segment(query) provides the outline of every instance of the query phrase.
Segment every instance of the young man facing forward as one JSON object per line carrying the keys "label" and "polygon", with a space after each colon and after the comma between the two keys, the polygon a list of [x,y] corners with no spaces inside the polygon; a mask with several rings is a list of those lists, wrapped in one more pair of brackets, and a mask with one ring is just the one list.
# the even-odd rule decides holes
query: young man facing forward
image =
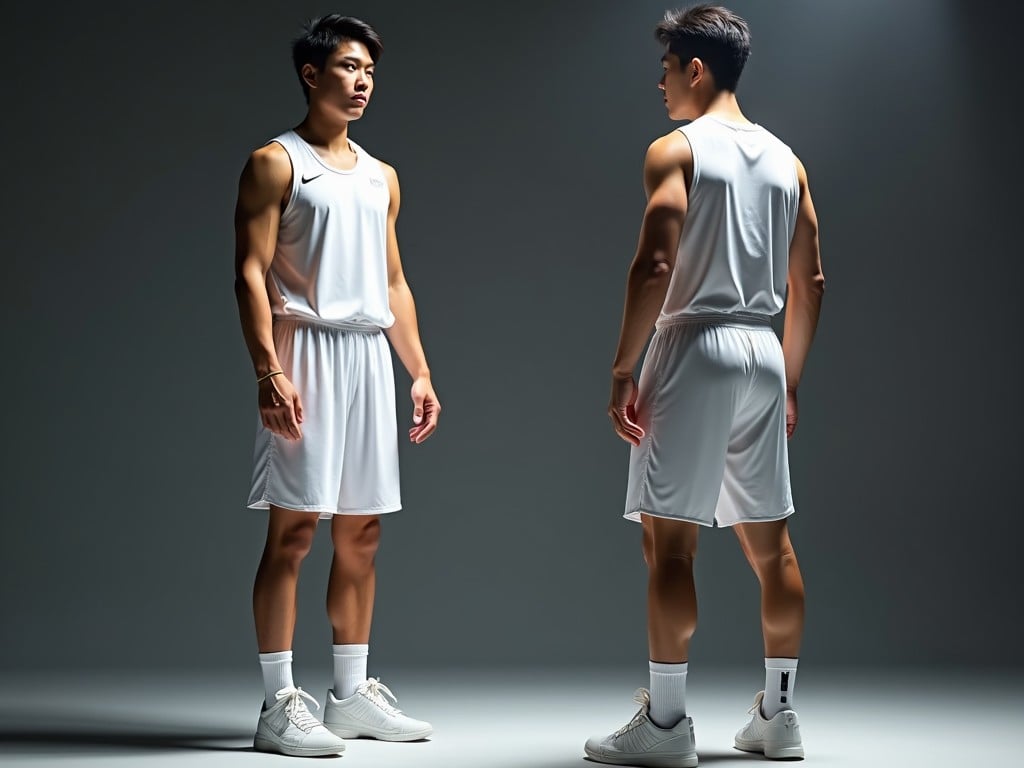
{"label": "young man facing forward", "polygon": [[[646,156],[644,174],[648,200],[637,252],[629,272],[623,322],[614,366],[609,412],[617,434],[632,445],[625,517],[643,523],[643,551],[649,570],[648,601],[650,688],[637,691],[641,709],[631,721],[610,736],[588,740],[584,751],[598,762],[647,766],[697,766],[692,721],[686,714],[685,691],[689,643],[697,623],[693,565],[700,525],[732,526],[761,585],[766,685],[755,699],[750,722],[735,736],[735,747],[774,758],[801,758],[803,750],[793,698],[804,611],[803,584],[785,520],[793,512],[786,441],[797,425],[797,388],[817,323],[823,287],[815,216],[804,168],[785,144],[742,114],[734,91],[751,48],[746,21],[724,8],[704,5],[667,13],[656,32],[665,49],[661,87],[670,119],[693,121],[652,143]],[[781,347],[768,321],[786,302],[788,284],[788,303]],[[656,328],[637,388],[632,373],[652,328]]]}
{"label": "young man facing forward", "polygon": [[[421,443],[435,430],[440,410],[420,340],[413,298],[403,274],[396,237],[400,192],[396,172],[348,139],[349,122],[361,118],[374,89],[374,67],[383,47],[377,33],[363,21],[334,14],[310,22],[293,46],[294,63],[309,106],[303,121],[252,154],[241,176],[236,213],[236,291],[243,333],[255,368],[260,418],[249,507],[269,510],[268,537],[254,585],[254,614],[266,695],[255,738],[256,749],[294,755],[336,754],[344,750],[343,738],[364,736],[400,741],[424,738],[433,731],[428,723],[412,719],[395,708],[392,692],[365,673],[375,588],[375,558],[380,532],[380,515],[400,509],[394,379],[387,336],[413,380],[413,443]],[[310,713],[304,700],[316,701],[293,683],[291,666],[298,572],[320,519],[330,519],[334,554],[326,600],[334,638],[334,680],[321,723]]]}

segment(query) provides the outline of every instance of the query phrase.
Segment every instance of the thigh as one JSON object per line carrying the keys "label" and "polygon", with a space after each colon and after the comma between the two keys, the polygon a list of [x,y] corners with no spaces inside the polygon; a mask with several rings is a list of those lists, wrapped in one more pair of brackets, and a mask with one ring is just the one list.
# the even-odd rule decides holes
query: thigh
{"label": "thigh", "polygon": [[390,350],[383,334],[351,333],[346,340],[346,367],[351,393],[345,417],[344,463],[338,501],[338,511],[347,514],[376,514],[395,511],[401,507],[400,497],[395,387]]}
{"label": "thigh", "polygon": [[784,361],[777,337],[770,330],[760,331],[741,331],[749,336],[751,374],[747,388],[738,406],[729,441],[721,496],[716,514],[719,525],[726,526],[749,521],[764,521],[784,518],[793,512],[788,459],[788,446],[785,431],[785,382]]}
{"label": "thigh", "polygon": [[637,417],[647,433],[639,446],[631,450],[627,516],[634,520],[641,512],[711,525],[720,491],[733,417],[744,374],[742,352],[722,327],[695,324],[664,329],[654,345],[642,377]]}

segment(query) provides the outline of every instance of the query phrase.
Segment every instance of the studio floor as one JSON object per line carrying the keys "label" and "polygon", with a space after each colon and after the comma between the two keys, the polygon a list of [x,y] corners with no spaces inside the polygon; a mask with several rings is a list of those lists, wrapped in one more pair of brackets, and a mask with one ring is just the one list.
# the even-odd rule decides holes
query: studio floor
{"label": "studio floor", "polygon": [[[134,766],[262,766],[306,764],[309,760],[254,753],[251,744],[261,692],[256,672],[248,676],[111,673],[96,676],[7,675],[0,689],[0,763],[4,766]],[[606,733],[624,724],[637,709],[631,698],[635,688],[646,683],[643,664],[636,670],[406,672],[380,676],[398,696],[401,709],[435,724],[433,739],[408,745],[350,740],[344,756],[312,759],[354,768],[504,768],[588,768],[581,748],[587,736]],[[1016,743],[1024,713],[1024,674],[995,672],[931,674],[876,670],[828,672],[801,667],[797,696],[808,766],[853,767],[971,766],[975,768],[1018,768],[1024,765],[1024,752]],[[742,679],[733,671],[703,669],[690,672],[688,699],[701,765],[752,767],[764,759],[732,749],[732,735],[743,723],[760,679]],[[297,681],[322,703],[328,679]]]}

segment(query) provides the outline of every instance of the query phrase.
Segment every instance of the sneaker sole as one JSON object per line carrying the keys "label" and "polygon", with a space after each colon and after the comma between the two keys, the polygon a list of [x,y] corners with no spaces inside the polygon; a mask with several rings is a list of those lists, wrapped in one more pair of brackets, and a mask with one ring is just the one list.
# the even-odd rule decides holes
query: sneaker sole
{"label": "sneaker sole", "polygon": [[343,728],[324,723],[325,727],[332,733],[340,738],[347,739],[370,738],[383,741],[395,742],[416,741],[425,739],[434,733],[432,728],[406,733],[370,732]]}
{"label": "sneaker sole", "polygon": [[257,737],[254,740],[254,749],[258,751],[264,752],[281,754],[289,756],[307,757],[334,755],[341,755],[345,750],[345,746],[341,744],[340,748],[312,748],[290,747],[282,745],[268,739]]}
{"label": "sneaker sole", "polygon": [[744,752],[764,754],[765,758],[780,760],[800,760],[804,759],[804,751],[802,745],[789,745],[785,746],[768,744],[761,742],[742,742],[738,739],[733,742],[736,749]]}
{"label": "sneaker sole", "polygon": [[585,746],[584,751],[591,760],[607,764],[633,766],[645,766],[651,768],[696,768],[698,764],[698,758],[697,754],[689,755],[637,755],[632,757],[625,755],[607,755],[591,750]]}

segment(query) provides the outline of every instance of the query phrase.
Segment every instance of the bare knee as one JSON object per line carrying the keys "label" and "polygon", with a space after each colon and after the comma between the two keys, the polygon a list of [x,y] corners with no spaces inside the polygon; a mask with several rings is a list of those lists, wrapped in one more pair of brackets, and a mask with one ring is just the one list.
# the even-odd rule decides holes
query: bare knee
{"label": "bare knee", "polygon": [[311,549],[316,526],[315,521],[311,523],[301,523],[284,527],[268,535],[265,554],[266,558],[273,562],[295,568],[299,566]]}
{"label": "bare knee", "polygon": [[691,573],[697,550],[698,530],[696,524],[665,520],[645,516],[643,528],[643,545],[644,560],[652,572],[668,574]]}
{"label": "bare knee", "polygon": [[798,564],[796,555],[791,546],[787,545],[776,549],[762,549],[755,551],[747,550],[746,554],[748,561],[755,572],[759,577],[776,576],[789,570],[798,569]]}
{"label": "bare knee", "polygon": [[380,541],[381,528],[379,519],[373,519],[361,524],[347,523],[334,531],[335,561],[338,566],[350,573],[365,573],[373,568]]}
{"label": "bare knee", "polygon": [[650,546],[645,546],[644,551],[645,561],[652,575],[668,578],[674,578],[692,574],[696,553],[696,546],[687,546],[680,542],[674,542],[670,544],[660,542],[656,545],[652,542]]}

